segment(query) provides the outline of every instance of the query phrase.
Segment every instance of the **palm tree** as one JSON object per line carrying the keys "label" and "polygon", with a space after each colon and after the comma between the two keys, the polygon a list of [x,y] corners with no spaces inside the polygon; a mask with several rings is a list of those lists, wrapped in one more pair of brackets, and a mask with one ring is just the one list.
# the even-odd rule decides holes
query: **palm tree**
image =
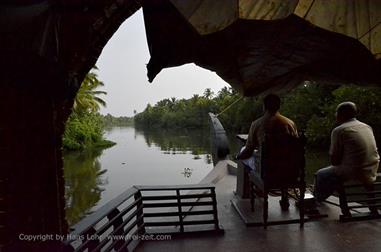
{"label": "palm tree", "polygon": [[[98,112],[101,106],[106,106],[106,102],[101,98],[100,99],[99,95],[104,95],[108,92],[102,91],[96,89],[104,85],[104,83],[98,79],[97,74],[93,71],[88,73],[83,81],[74,101],[73,110],[78,113],[89,112]],[[99,70],[95,65],[92,70]]]}
{"label": "palm tree", "polygon": [[204,97],[208,99],[211,99],[214,94],[212,90],[210,88],[206,88],[208,89],[205,89],[204,93]]}

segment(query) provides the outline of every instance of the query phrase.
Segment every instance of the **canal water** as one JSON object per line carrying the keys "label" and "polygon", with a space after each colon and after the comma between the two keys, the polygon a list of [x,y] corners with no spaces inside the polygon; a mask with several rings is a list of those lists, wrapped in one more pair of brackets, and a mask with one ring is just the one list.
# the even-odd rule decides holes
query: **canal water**
{"label": "canal water", "polygon": [[213,167],[210,151],[209,134],[208,130],[157,131],[139,130],[132,127],[117,127],[106,131],[105,138],[116,143],[113,147],[104,150],[64,153],[64,168],[67,208],[66,213],[69,224],[74,224],[86,215],[97,209],[133,185],[170,185],[199,183],[209,172]]}
{"label": "canal water", "polygon": [[[112,147],[104,150],[64,153],[64,162],[65,188],[67,206],[66,213],[69,224],[75,223],[124,191],[134,185],[167,185],[199,183],[209,172],[213,167],[210,145],[210,130],[183,130],[179,131],[149,130],[140,130],[133,127],[116,127],[106,131],[105,137],[117,144]],[[312,183],[314,171],[328,164],[328,157],[326,152],[311,150],[307,150],[306,157],[306,177],[307,183]],[[233,135],[228,138],[231,145],[231,153],[236,153],[239,148],[237,139]]]}

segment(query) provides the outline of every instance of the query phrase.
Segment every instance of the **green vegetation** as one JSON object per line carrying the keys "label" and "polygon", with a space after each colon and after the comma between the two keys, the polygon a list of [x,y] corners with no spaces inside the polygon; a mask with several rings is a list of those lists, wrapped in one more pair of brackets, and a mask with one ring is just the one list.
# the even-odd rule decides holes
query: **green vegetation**
{"label": "green vegetation", "polygon": [[[256,97],[250,98],[242,98],[237,92],[230,88],[224,87],[215,96],[209,88],[205,90],[204,95],[194,95],[189,99],[182,99],[178,100],[174,98],[161,100],[154,106],[148,104],[145,110],[135,116],[135,126],[138,127],[155,129],[160,128],[172,128],[176,129],[183,128],[204,128],[209,127],[208,118],[208,111],[217,114],[225,110],[219,117],[226,130],[237,132],[247,132],[253,119],[262,115],[262,108],[261,99]],[[230,108],[226,110],[232,103],[234,103]]]}
{"label": "green vegetation", "polygon": [[231,131],[240,132],[248,131],[251,121],[262,113],[262,106],[259,98],[247,98],[241,99],[240,95],[231,88],[225,87],[219,91],[217,95],[213,94],[210,89],[206,89],[203,96],[195,95],[189,99],[182,99],[178,100],[174,98],[161,100],[154,106],[148,104],[145,110],[141,113],[135,115],[135,126],[138,127],[155,129],[160,128],[172,129],[185,128],[201,128],[208,127],[208,111],[217,114],[229,106],[233,103],[236,103],[219,116],[219,117],[225,128]]}
{"label": "green vegetation", "polygon": [[106,94],[106,92],[97,90],[100,87],[104,85],[102,82],[97,79],[97,75],[94,71],[87,74],[87,75],[81,85],[74,102],[73,111],[68,120],[63,138],[63,146],[64,150],[82,150],[88,148],[105,148],[113,146],[116,143],[103,139],[104,125],[103,117],[98,112],[101,106],[105,106],[106,102],[97,96],[101,94]]}
{"label": "green vegetation", "polygon": [[[307,83],[282,96],[282,100],[281,113],[294,120],[298,127],[306,131],[309,146],[321,148],[326,148],[330,141],[330,133],[335,125],[335,119],[334,115],[337,104],[344,101],[352,101],[357,104],[360,112],[358,119],[372,126],[375,133],[377,142],[381,144],[381,116],[377,113],[381,108],[381,89],[372,87],[344,86],[325,86],[312,83]],[[239,94],[230,88],[225,87],[215,95],[208,89],[206,89],[203,96],[195,95],[189,99],[182,99],[178,100],[174,98],[161,100],[154,106],[148,104],[145,110],[135,116],[135,123],[136,127],[156,129],[161,128],[195,128],[208,127],[208,111],[217,114],[224,111],[219,118],[227,131],[237,133],[247,133],[252,121],[262,115],[262,101],[263,97],[241,98]],[[231,108],[227,108],[232,104]]]}
{"label": "green vegetation", "polygon": [[175,98],[160,100],[154,107],[148,104],[144,112],[140,113],[135,116],[135,122],[136,126],[140,126],[152,128],[198,128],[207,126],[208,112],[217,110],[214,107],[213,100],[204,96],[194,95],[193,97],[187,100],[183,99],[178,100]]}
{"label": "green vegetation", "polygon": [[97,75],[94,71],[99,69],[95,66],[92,71],[88,73],[83,81],[79,90],[78,91],[74,101],[73,108],[74,112],[80,114],[86,112],[94,112],[92,113],[98,112],[101,106],[106,106],[106,102],[97,95],[104,95],[108,94],[104,91],[96,90],[100,87],[104,86],[104,83],[97,79]]}
{"label": "green vegetation", "polygon": [[377,142],[381,145],[381,116],[377,112],[381,107],[381,89],[373,87],[362,87],[351,85],[338,87],[326,86],[319,86],[311,84],[300,87],[285,97],[282,112],[286,115],[295,120],[299,128],[306,129],[306,133],[310,145],[320,147],[328,147],[330,140],[330,132],[335,126],[335,109],[338,104],[345,101],[351,101],[357,104],[359,111],[358,119],[370,125],[373,129]]}
{"label": "green vegetation", "polygon": [[133,117],[129,117],[123,116],[117,117],[110,115],[112,114],[108,114],[104,116],[103,117],[103,122],[105,126],[106,127],[110,127],[119,126],[117,127],[126,126],[132,126],[134,125],[134,121]]}
{"label": "green vegetation", "polygon": [[79,114],[74,111],[69,118],[66,124],[66,128],[63,139],[63,146],[65,150],[81,150],[89,148],[105,148],[113,146],[115,143],[104,139],[103,136],[104,129],[103,118],[99,113],[95,113],[89,112]]}

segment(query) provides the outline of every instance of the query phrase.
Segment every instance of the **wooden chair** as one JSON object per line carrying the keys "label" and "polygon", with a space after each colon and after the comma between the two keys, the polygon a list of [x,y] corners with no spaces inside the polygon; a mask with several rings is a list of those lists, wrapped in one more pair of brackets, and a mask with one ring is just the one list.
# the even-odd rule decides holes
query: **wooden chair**
{"label": "wooden chair", "polygon": [[[356,220],[362,220],[377,219],[381,218],[381,216],[378,211],[381,207],[381,174],[378,174],[376,182],[370,185],[365,185],[357,181],[351,181],[339,184],[337,190],[339,198],[340,206],[342,213],[340,216],[340,221],[344,222]],[[368,208],[370,212],[356,212],[355,210],[365,209]],[[353,210],[353,213],[350,211]]]}
{"label": "wooden chair", "polygon": [[[302,228],[304,224],[304,197],[306,185],[304,180],[305,174],[304,168],[305,166],[305,160],[304,155],[306,139],[304,135],[298,138],[296,137],[285,135],[266,135],[265,140],[259,149],[258,155],[256,158],[256,167],[255,171],[250,172],[249,178],[250,182],[250,194],[252,211],[254,211],[255,196],[263,197],[263,218],[264,228],[267,228],[268,214],[268,195],[271,190],[282,190],[282,199],[288,195],[288,188],[299,189],[300,195],[299,201],[300,225]],[[288,202],[280,201],[282,209],[288,208]]]}

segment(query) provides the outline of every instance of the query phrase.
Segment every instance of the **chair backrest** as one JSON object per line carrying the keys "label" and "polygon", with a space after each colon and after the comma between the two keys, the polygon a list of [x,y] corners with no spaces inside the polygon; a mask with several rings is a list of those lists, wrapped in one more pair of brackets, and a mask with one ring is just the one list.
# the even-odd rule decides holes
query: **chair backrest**
{"label": "chair backrest", "polygon": [[304,157],[305,139],[304,135],[297,137],[281,134],[283,135],[274,135],[267,134],[260,148],[261,156],[261,176],[265,185],[269,188],[275,188],[295,186],[299,183],[304,181],[304,175],[305,159]]}

